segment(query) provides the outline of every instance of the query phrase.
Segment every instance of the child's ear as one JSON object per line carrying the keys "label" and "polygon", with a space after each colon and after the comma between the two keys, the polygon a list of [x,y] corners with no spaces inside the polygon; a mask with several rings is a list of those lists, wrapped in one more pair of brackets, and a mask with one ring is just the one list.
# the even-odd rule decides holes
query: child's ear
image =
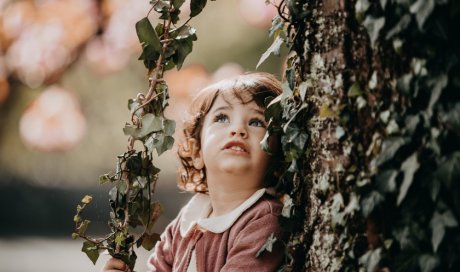
{"label": "child's ear", "polygon": [[193,166],[197,169],[199,170],[203,168],[204,166],[204,162],[202,156],[202,155],[199,144],[197,140],[193,138],[191,138],[187,140],[188,147],[189,149],[191,159],[192,157]]}

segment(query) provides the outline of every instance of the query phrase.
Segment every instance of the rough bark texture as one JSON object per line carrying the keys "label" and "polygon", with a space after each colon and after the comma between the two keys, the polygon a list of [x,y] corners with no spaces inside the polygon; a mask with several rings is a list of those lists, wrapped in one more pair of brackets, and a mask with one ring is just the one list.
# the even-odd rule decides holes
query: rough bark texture
{"label": "rough bark texture", "polygon": [[[349,89],[356,82],[368,82],[374,71],[387,80],[395,77],[388,69],[384,70],[379,56],[373,56],[367,34],[362,26],[356,22],[354,10],[355,1],[310,1],[311,17],[307,21],[305,52],[306,65],[303,76],[308,85],[307,98],[310,108],[310,117],[307,127],[310,137],[308,144],[308,158],[305,167],[308,171],[306,182],[313,184],[308,189],[306,215],[304,230],[306,237],[307,249],[304,270],[309,271],[341,271],[344,262],[348,240],[341,227],[334,223],[333,215],[351,201],[337,196],[338,192],[349,192],[356,179],[347,177],[346,171],[352,166],[356,167],[355,173],[365,175],[369,170],[369,160],[360,154],[367,150],[373,141],[374,132],[379,129],[370,111],[361,111],[355,110],[363,102],[350,98]],[[358,215],[348,229],[358,234],[355,244],[360,244],[364,253],[367,246],[374,247],[380,242],[375,227],[369,227],[367,240],[361,235],[369,225],[376,226],[371,222],[367,223]],[[381,81],[373,94],[369,94],[365,102],[372,108],[379,99],[387,99],[384,92],[380,92],[384,87]],[[342,129],[351,135],[358,131],[354,137],[342,139],[338,131]],[[348,111],[347,115],[350,119],[345,125],[342,119],[344,111]]]}

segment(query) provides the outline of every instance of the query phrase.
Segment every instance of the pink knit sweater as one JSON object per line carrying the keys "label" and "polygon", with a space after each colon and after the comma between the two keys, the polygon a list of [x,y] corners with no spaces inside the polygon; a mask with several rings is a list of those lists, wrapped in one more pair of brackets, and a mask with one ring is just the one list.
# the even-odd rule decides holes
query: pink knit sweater
{"label": "pink knit sweater", "polygon": [[256,254],[272,233],[281,240],[281,230],[278,224],[278,216],[282,210],[282,204],[276,199],[265,193],[265,189],[261,189],[241,205],[233,211],[226,215],[210,218],[206,218],[210,208],[209,197],[203,194],[196,194],[173,221],[169,224],[148,261],[149,271],[165,271],[183,272],[187,271],[193,251],[196,255],[196,266],[198,272],[237,271],[276,271],[283,259],[284,253],[283,243],[279,241],[275,242],[272,252],[265,251],[256,258]]}

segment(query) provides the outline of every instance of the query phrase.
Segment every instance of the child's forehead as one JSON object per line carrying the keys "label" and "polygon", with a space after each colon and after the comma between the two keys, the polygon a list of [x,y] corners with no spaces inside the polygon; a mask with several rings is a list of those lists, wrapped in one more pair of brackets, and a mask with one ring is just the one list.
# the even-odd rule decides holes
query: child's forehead
{"label": "child's forehead", "polygon": [[230,91],[226,91],[228,92],[220,92],[218,93],[215,101],[213,107],[217,105],[221,106],[222,105],[241,105],[253,108],[260,108],[255,101],[251,94],[242,92],[238,93]]}

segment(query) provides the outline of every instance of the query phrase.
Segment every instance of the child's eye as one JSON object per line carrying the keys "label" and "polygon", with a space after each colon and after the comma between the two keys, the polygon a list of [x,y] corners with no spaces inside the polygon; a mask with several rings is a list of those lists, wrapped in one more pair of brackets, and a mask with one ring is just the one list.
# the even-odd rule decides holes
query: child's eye
{"label": "child's eye", "polygon": [[217,115],[214,118],[214,122],[223,123],[228,123],[229,121],[229,120],[228,116],[222,113]]}
{"label": "child's eye", "polygon": [[255,118],[253,119],[251,119],[249,123],[250,126],[263,127],[265,128],[265,121],[264,123],[261,119]]}

